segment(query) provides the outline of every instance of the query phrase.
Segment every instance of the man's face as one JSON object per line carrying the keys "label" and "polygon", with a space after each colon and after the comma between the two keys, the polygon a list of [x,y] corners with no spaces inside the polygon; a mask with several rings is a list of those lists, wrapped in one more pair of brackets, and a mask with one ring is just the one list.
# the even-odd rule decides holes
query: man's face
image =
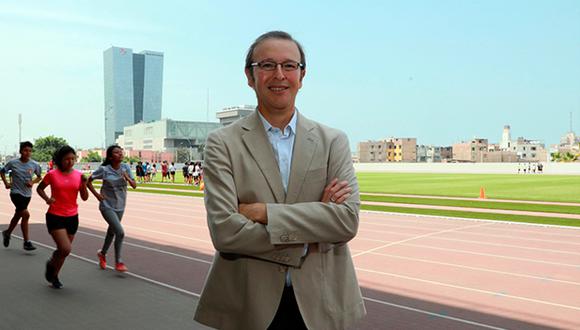
{"label": "man's face", "polygon": [[21,157],[24,160],[29,160],[32,154],[33,149],[29,147],[25,147],[20,151]]}
{"label": "man's face", "polygon": [[[268,112],[280,112],[291,111],[294,109],[295,99],[299,89],[302,87],[302,79],[305,74],[305,70],[285,71],[278,65],[274,71],[266,71],[256,67],[246,69],[246,74],[248,81],[248,85],[255,90],[258,101],[259,108]],[[259,44],[254,50],[253,55],[253,62],[261,62],[266,60],[281,63],[288,61],[300,62],[300,53],[296,44],[290,40],[272,39],[267,39]],[[250,71],[250,70],[253,70],[253,78]]]}

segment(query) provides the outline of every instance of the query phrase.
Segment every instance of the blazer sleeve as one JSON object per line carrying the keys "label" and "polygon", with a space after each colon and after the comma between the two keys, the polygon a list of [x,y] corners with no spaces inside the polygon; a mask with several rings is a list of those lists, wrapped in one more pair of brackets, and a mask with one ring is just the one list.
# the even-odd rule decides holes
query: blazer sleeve
{"label": "blazer sleeve", "polygon": [[209,230],[213,245],[222,255],[230,258],[245,257],[255,258],[289,266],[297,267],[301,265],[304,248],[303,245],[290,246],[276,246],[270,242],[270,236],[264,225],[251,221],[238,212],[238,201],[231,163],[227,148],[218,131],[213,131],[208,137],[205,149],[204,182],[205,180],[205,203]]}
{"label": "blazer sleeve", "polygon": [[352,188],[351,196],[342,204],[315,202],[307,202],[292,204],[267,204],[268,222],[268,229],[270,233],[270,243],[275,245],[280,244],[327,243],[333,244],[349,242],[356,234],[358,229],[360,202],[359,189],[352,162],[348,139],[345,134],[341,132],[333,140],[330,146],[328,165],[328,180],[335,178],[348,181],[348,186]]}

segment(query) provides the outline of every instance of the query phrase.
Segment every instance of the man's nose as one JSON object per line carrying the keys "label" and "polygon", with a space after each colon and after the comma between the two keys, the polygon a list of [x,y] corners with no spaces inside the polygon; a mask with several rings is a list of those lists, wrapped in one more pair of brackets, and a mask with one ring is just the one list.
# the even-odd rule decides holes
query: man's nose
{"label": "man's nose", "polygon": [[280,63],[279,62],[276,66],[275,73],[275,77],[278,79],[282,80],[286,78],[284,72]]}

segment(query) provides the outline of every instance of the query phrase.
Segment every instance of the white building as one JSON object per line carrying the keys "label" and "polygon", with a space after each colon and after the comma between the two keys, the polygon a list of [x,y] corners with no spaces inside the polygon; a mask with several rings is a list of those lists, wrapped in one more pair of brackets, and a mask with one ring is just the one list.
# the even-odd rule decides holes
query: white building
{"label": "white building", "polygon": [[230,124],[239,119],[247,116],[252,113],[256,110],[256,105],[241,105],[239,106],[233,106],[224,108],[223,110],[216,113],[217,120],[218,118],[221,124],[225,126]]}
{"label": "white building", "polygon": [[117,144],[128,151],[135,150],[149,150],[157,152],[171,152],[175,153],[179,149],[187,149],[192,156],[192,159],[200,159],[208,135],[211,131],[224,126],[219,123],[204,122],[178,121],[167,119],[147,123],[143,122],[125,127],[122,135],[118,137]]}
{"label": "white building", "polygon": [[547,151],[544,144],[540,141],[536,140],[529,140],[519,137],[518,139],[512,142],[511,151],[516,153],[518,157],[519,161],[528,162],[544,162],[548,160],[548,156]]}

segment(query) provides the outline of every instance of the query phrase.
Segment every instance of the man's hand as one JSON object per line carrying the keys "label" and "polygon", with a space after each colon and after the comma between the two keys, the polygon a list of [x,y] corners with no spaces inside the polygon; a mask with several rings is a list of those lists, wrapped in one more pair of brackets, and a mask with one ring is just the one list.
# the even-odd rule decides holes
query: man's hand
{"label": "man's hand", "polygon": [[6,183],[5,186],[6,189],[11,189],[11,183]]}
{"label": "man's hand", "polygon": [[321,202],[327,203],[330,202],[337,204],[341,204],[342,203],[351,196],[350,192],[352,191],[352,188],[348,187],[348,181],[341,181],[339,182],[337,178],[334,178],[324,190],[323,195],[321,198]]}
{"label": "man's hand", "polygon": [[267,214],[266,204],[262,203],[254,203],[250,204],[239,204],[239,213],[243,215],[250,220],[256,222],[261,223],[265,225],[268,223]]}
{"label": "man's hand", "polygon": [[55,198],[51,197],[46,200],[46,204],[50,205],[56,201]]}
{"label": "man's hand", "polygon": [[28,181],[24,184],[26,184],[26,186],[32,188],[34,184],[34,182],[32,181]]}

